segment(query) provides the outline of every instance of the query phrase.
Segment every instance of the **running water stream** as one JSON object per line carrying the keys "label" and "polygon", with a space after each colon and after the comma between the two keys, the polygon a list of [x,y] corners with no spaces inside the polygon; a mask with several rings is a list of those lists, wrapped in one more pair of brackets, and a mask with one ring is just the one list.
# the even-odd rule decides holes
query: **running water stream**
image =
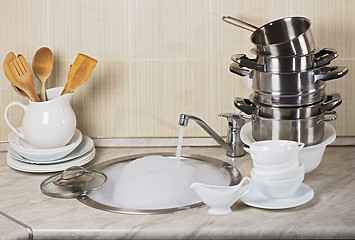
{"label": "running water stream", "polygon": [[178,141],[177,145],[176,154],[176,159],[179,163],[180,161],[182,148],[182,144],[183,140],[184,130],[185,126],[180,126],[179,133]]}

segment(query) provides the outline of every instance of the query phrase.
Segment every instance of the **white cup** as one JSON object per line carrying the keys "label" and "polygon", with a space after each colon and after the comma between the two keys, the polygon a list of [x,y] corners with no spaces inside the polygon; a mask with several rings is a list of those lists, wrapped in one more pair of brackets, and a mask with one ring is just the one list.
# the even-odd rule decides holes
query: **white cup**
{"label": "white cup", "polygon": [[[73,93],[60,96],[63,87],[47,89],[48,101],[42,102],[35,102],[29,101],[28,106],[19,102],[12,102],[5,108],[5,120],[8,125],[19,137],[23,139],[32,146],[38,148],[53,148],[65,146],[70,141],[74,134],[76,129],[76,117],[70,103]],[[10,122],[8,118],[8,110],[15,105],[19,106],[24,109],[24,115],[22,121],[22,128],[15,128]]]}
{"label": "white cup", "polygon": [[274,166],[278,166],[286,164],[290,164],[290,165],[294,164],[298,162],[299,156],[299,151],[304,147],[304,143],[298,143],[294,141],[284,140],[267,140],[255,142],[250,144],[250,148],[244,148],[247,152],[251,154],[251,157],[253,161],[254,165],[269,167]]}

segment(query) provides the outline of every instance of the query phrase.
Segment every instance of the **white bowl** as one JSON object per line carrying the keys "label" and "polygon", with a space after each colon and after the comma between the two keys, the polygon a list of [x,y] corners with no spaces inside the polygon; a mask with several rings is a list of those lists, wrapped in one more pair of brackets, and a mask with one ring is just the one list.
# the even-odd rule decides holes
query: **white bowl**
{"label": "white bowl", "polygon": [[[315,145],[305,147],[299,151],[299,157],[305,160],[305,173],[311,172],[318,167],[320,163],[324,153],[326,146],[332,143],[336,138],[336,132],[333,126],[328,123],[325,123],[325,129],[324,136],[321,142]],[[252,127],[251,122],[244,124],[241,130],[240,135],[241,139],[244,144],[249,145],[255,141],[252,136]]]}
{"label": "white bowl", "polygon": [[59,148],[41,149],[35,148],[28,145],[16,134],[12,132],[8,135],[9,144],[12,148],[15,151],[22,156],[27,159],[34,160],[55,160],[64,157],[69,154],[81,143],[82,139],[82,134],[77,128],[73,137],[67,145]]}
{"label": "white bowl", "polygon": [[289,162],[282,164],[271,166],[260,165],[253,162],[255,172],[259,174],[277,174],[286,172],[296,168],[299,166],[299,161],[294,161],[296,162]]}
{"label": "white bowl", "polygon": [[251,171],[251,176],[254,176],[261,179],[269,180],[273,181],[278,180],[284,180],[297,178],[303,176],[304,176],[305,173],[304,168],[305,170],[305,165],[303,161],[298,167],[285,171],[276,173],[272,172],[258,172],[253,168]]}
{"label": "white bowl", "polygon": [[254,163],[263,166],[275,166],[287,164],[293,165],[298,162],[299,156],[299,151],[304,147],[304,143],[298,143],[294,141],[284,140],[265,140],[251,143],[249,148],[244,148],[247,152],[251,154],[252,159]]}
{"label": "white bowl", "polygon": [[258,191],[268,198],[285,198],[296,192],[303,182],[304,176],[299,177],[297,178],[286,180],[272,181],[256,178],[252,175],[252,183]]}

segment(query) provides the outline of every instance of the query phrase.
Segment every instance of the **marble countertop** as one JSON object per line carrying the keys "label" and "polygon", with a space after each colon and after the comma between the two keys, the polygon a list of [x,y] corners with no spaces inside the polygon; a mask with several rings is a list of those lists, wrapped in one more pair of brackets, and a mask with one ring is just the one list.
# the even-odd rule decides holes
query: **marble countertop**
{"label": "marble countertop", "polygon": [[[303,205],[294,208],[278,210],[269,210],[250,207],[239,201],[232,206],[232,213],[224,216],[217,216],[209,215],[207,206],[167,214],[153,215],[133,215],[107,212],[89,207],[74,199],[62,199],[49,197],[43,194],[40,189],[40,183],[51,174],[38,174],[19,172],[8,167],[6,163],[6,152],[0,152],[0,211],[31,228],[33,232],[33,239],[106,239],[129,238],[136,239],[203,238],[218,239],[233,238],[355,238],[355,190],[355,163],[354,159],[355,147],[327,147],[323,159],[319,167],[305,176],[304,182],[313,188],[315,195],[311,201]],[[95,158],[89,165],[116,157],[151,152],[174,152],[175,148],[103,148],[99,147]],[[0,236],[5,239],[25,239],[27,235],[23,227],[0,214]],[[183,153],[193,153],[216,158],[228,162],[232,160],[225,155],[224,150],[218,147],[184,147]],[[235,166],[239,169],[243,176],[248,176],[252,166],[249,154],[235,160]]]}

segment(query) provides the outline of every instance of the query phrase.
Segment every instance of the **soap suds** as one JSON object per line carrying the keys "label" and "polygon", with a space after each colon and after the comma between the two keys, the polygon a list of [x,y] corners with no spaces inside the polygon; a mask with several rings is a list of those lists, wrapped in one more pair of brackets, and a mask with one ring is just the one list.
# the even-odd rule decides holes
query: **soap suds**
{"label": "soap suds", "polygon": [[108,179],[104,186],[97,190],[89,194],[89,197],[104,204],[120,208],[141,210],[148,209],[162,209],[178,207],[190,205],[201,201],[195,192],[189,188],[192,182],[199,182],[207,184],[224,186],[229,184],[231,179],[229,173],[225,169],[203,161],[181,158],[179,165],[174,157],[152,156],[147,156],[133,161],[114,164],[102,171],[107,175]]}

